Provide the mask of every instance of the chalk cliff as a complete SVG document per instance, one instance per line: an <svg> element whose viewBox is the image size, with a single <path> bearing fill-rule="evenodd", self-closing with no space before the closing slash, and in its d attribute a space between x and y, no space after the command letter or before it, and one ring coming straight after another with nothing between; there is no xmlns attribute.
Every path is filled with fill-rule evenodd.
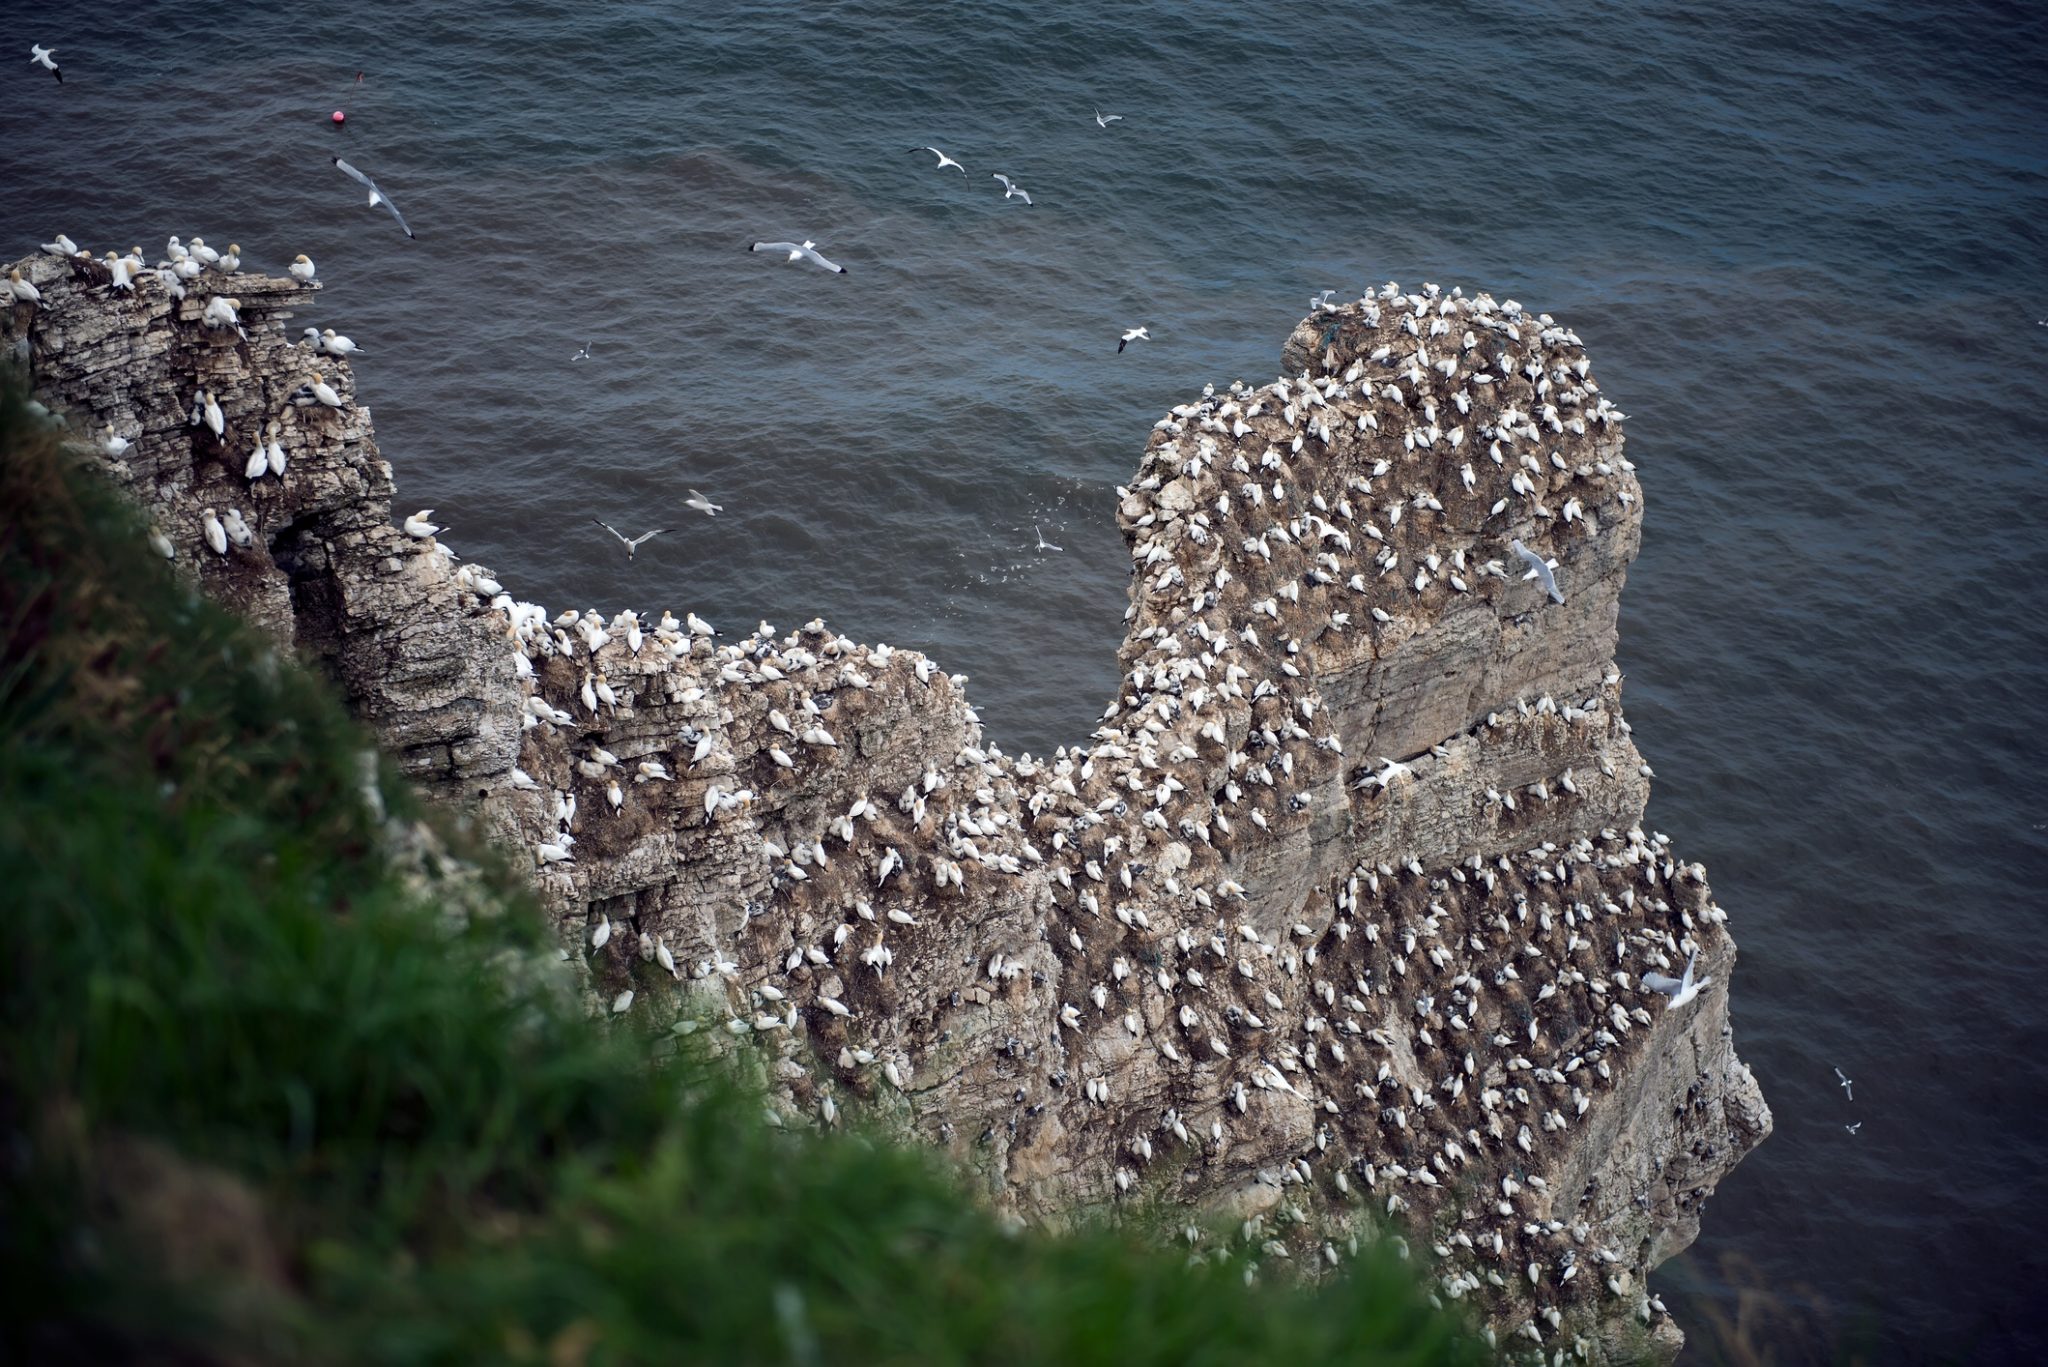
<svg viewBox="0 0 2048 1367"><path fill-rule="evenodd" d="M1649 781L1622 714L1614 650L1619 593L1641 537L1640 490L1613 410L1569 329L1488 297L1382 291L1299 324L1274 385L1198 394L1156 424L1116 510L1135 559L1120 689L1095 733L1048 757L1009 756L989 745L957 681L916 653L853 643L817 621L790 632L713 635L692 620L558 619L391 520L391 477L345 361L294 345L286 322L316 288L244 274L171 298L154 276L117 295L103 266L44 254L19 263L44 296L4 321L41 397L149 513L184 575L323 664L416 780L521 849L603 1007L711 1031L758 1055L790 1116L864 1110L953 1153L998 1205L1033 1219L1153 1197L1186 1205L1197 1248L1244 1239L1300 1265L1332 1265L1389 1226L1513 1347L1619 1361L1674 1351L1678 1330L1647 1298L1646 1270L1693 1239L1702 1200L1772 1123L1727 1022L1734 946L1700 868L1640 827ZM1677 971L1692 946L1712 986L1675 1012L1639 975ZM1512 538L1554 561L1563 604L1523 577ZM274 421L286 473L244 477L252 443ZM232 507L255 535L216 555L203 519ZM203 322L209 297L233 290L241 328ZM216 395L225 435L191 418L204 390ZM342 402L332 408L300 390L318 370ZM117 457L97 441L107 423L132 443Z"/></svg>

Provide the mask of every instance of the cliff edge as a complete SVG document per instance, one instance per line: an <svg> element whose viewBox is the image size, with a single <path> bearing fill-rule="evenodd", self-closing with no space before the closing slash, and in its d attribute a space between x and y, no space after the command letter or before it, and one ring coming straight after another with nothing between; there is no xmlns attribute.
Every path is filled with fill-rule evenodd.
<svg viewBox="0 0 2048 1367"><path fill-rule="evenodd" d="M783 1107L824 1121L857 1106L953 1152L1001 1207L1035 1219L1150 1197L1189 1208L1191 1241L1253 1240L1268 1257L1334 1265L1390 1224L1512 1346L1618 1361L1675 1350L1680 1335L1647 1293L1646 1271L1695 1237L1701 1201L1772 1123L1727 1022L1734 945L1700 867L1641 827L1649 775L1628 734L1613 657L1619 594L1641 535L1640 490L1613 410L1570 330L1486 296L1383 290L1299 324L1273 385L1201 393L1159 420L1116 510L1135 558L1120 688L1091 737L1041 758L989 747L958 682L916 653L853 643L820 623L727 639L696 619L550 614L391 518L392 479L344 360L292 344L285 323L319 288L243 274L171 295L153 275L117 294L103 265L44 254L18 263L43 296L4 320L39 394L151 516L175 569L324 664L415 779L532 856L534 881L607 1006L720 1031L761 1056ZM1678 973L1692 949L1710 986L1675 1010L1641 976ZM1554 564L1561 604L1524 575L1515 539ZM246 477L256 440L285 455L284 473ZM232 289L237 322L208 324L210 299Z"/></svg>

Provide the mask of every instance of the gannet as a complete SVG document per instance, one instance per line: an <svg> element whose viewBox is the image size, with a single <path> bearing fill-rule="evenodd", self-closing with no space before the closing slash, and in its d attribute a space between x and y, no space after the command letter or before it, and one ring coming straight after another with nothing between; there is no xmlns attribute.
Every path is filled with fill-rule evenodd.
<svg viewBox="0 0 2048 1367"><path fill-rule="evenodd" d="M1150 340L1146 326L1141 326L1127 330L1122 335L1117 349L1120 354L1130 342L1140 340Z"/></svg>
<svg viewBox="0 0 2048 1367"><path fill-rule="evenodd" d="M186 259L197 261L201 266L211 265L219 259L219 253L205 245L203 238L196 236L190 242Z"/></svg>
<svg viewBox="0 0 2048 1367"><path fill-rule="evenodd" d="M1841 1086L1850 1101L1853 1101L1852 1080L1847 1078L1839 1067L1835 1067L1834 1070Z"/></svg>
<svg viewBox="0 0 2048 1367"><path fill-rule="evenodd" d="M350 338L337 334L331 327L321 330L320 339L320 347L331 355L344 357L361 354L357 345Z"/></svg>
<svg viewBox="0 0 2048 1367"><path fill-rule="evenodd" d="M239 270L240 261L238 244L231 243L226 253L221 254L210 264L216 269L224 273L232 274Z"/></svg>
<svg viewBox="0 0 2048 1367"><path fill-rule="evenodd" d="M286 452L278 438L280 423L276 420L271 420L267 426L268 443L266 449L266 458L271 472L281 479L286 472L288 460Z"/></svg>
<svg viewBox="0 0 2048 1367"><path fill-rule="evenodd" d="M847 269L828 260L814 250L815 242L807 240L800 244L789 242L755 242L749 247L750 252L777 251L787 252L789 262L807 258L817 265L831 272L843 274L847 273Z"/></svg>
<svg viewBox="0 0 2048 1367"><path fill-rule="evenodd" d="M1014 197L1022 199L1027 206L1033 204L1030 195L1021 188L1017 186L1006 176L996 172L992 177L1002 183L1005 188L1005 200Z"/></svg>
<svg viewBox="0 0 2048 1367"><path fill-rule="evenodd" d="M367 203L369 207L384 206L409 238L417 237L407 225L396 205L384 194L370 178L337 156L331 159L335 167L367 189L368 193Z"/></svg>
<svg viewBox="0 0 2048 1367"><path fill-rule="evenodd" d="M335 390L325 382L322 374L317 372L313 376L309 386L312 395L320 404L337 409L344 407L344 402Z"/></svg>
<svg viewBox="0 0 2048 1367"><path fill-rule="evenodd" d="M909 150L921 150L931 152L938 158L935 169L942 169L948 165L961 170L964 176L966 174L963 166L934 147L928 146L921 146Z"/></svg>
<svg viewBox="0 0 2048 1367"><path fill-rule="evenodd" d="M129 440L116 432L113 425L110 423L105 426L105 435L100 444L101 450L109 456L118 458L128 450L131 444Z"/></svg>
<svg viewBox="0 0 2048 1367"><path fill-rule="evenodd" d="M685 506L714 517L721 510L723 505L714 504L698 491L692 489L688 490L689 497L685 501Z"/></svg>
<svg viewBox="0 0 2048 1367"><path fill-rule="evenodd" d="M237 546L246 547L254 543L254 533L237 508L230 508L222 519L223 530L231 542Z"/></svg>
<svg viewBox="0 0 2048 1367"><path fill-rule="evenodd" d="M41 65L51 73L60 84L63 80L61 71L53 59L55 49L32 44L31 63Z"/></svg>
<svg viewBox="0 0 2048 1367"><path fill-rule="evenodd" d="M202 516L203 535L207 545L218 555L224 556L227 552L228 544L225 530L213 508L203 509Z"/></svg>
<svg viewBox="0 0 2048 1367"><path fill-rule="evenodd" d="M254 448L245 465L245 478L252 482L267 474L269 469L267 448L260 436L254 444Z"/></svg>
<svg viewBox="0 0 2048 1367"><path fill-rule="evenodd" d="M1037 542L1036 549L1040 551L1050 550L1059 551L1064 549L1060 546L1046 541L1037 525L1034 522L1034 532Z"/></svg>
<svg viewBox="0 0 2048 1367"><path fill-rule="evenodd" d="M627 559L631 562L639 545L671 529L655 529L635 538L628 538L600 519L592 518L595 523L609 532L626 546Z"/></svg>
<svg viewBox="0 0 2048 1367"><path fill-rule="evenodd" d="M12 298L17 302L24 302L32 304L39 304L41 299L40 293L32 283L24 279L20 268L10 268L8 275L9 287Z"/></svg>
<svg viewBox="0 0 2048 1367"><path fill-rule="evenodd" d="M132 291L135 278L140 272L140 267L129 258L118 256L110 250L106 255L106 263L111 274L110 289Z"/></svg>
<svg viewBox="0 0 2048 1367"><path fill-rule="evenodd" d="M41 244L41 250L65 256L75 256L80 249L66 234L58 233L53 242Z"/></svg>
<svg viewBox="0 0 2048 1367"><path fill-rule="evenodd" d="M1540 579L1550 599L1561 605L1565 600L1558 587L1550 565L1543 557L1530 550L1517 539L1512 539L1510 543L1511 550L1532 567L1522 576L1525 580Z"/></svg>
<svg viewBox="0 0 2048 1367"><path fill-rule="evenodd" d="M1642 975L1641 983L1644 988L1662 993L1670 997L1666 1010L1675 1010L1687 1004L1706 986L1712 983L1711 977L1695 980L1694 973L1697 954L1695 949L1689 955L1682 979L1675 980L1667 976L1651 972Z"/></svg>
<svg viewBox="0 0 2048 1367"><path fill-rule="evenodd" d="M212 390L203 391L202 417L205 424L217 438L224 436L224 415Z"/></svg>
<svg viewBox="0 0 2048 1367"><path fill-rule="evenodd" d="M189 257L189 252L182 242L179 236L174 234L168 238L166 246L166 257L172 262L182 261ZM60 235L60 241L68 240Z"/></svg>
<svg viewBox="0 0 2048 1367"><path fill-rule="evenodd" d="M212 327L239 326L238 306L240 302L238 298L216 295L209 300L202 316L202 321Z"/></svg>
<svg viewBox="0 0 2048 1367"><path fill-rule="evenodd" d="M577 352L572 354L570 359L574 362L593 358L591 349L593 344L588 342Z"/></svg>
<svg viewBox="0 0 2048 1367"><path fill-rule="evenodd" d="M296 255L287 272L302 284L314 281L317 268L309 257L302 253Z"/></svg>
<svg viewBox="0 0 2048 1367"><path fill-rule="evenodd" d="M1106 116L1098 109L1094 111L1095 119L1099 127L1106 128L1109 122L1122 121L1123 116L1111 114Z"/></svg>
<svg viewBox="0 0 2048 1367"><path fill-rule="evenodd" d="M402 528L406 534L416 539L430 539L443 528L427 520L434 511L430 508L420 510L403 521Z"/></svg>
<svg viewBox="0 0 2048 1367"><path fill-rule="evenodd" d="M147 539L152 549L165 560L175 560L176 551L174 546L161 530L153 526L147 531Z"/></svg>

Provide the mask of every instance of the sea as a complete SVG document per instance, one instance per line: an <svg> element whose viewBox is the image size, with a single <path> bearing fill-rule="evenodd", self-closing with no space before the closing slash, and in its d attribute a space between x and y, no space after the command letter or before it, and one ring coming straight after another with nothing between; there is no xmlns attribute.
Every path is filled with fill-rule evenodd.
<svg viewBox="0 0 2048 1367"><path fill-rule="evenodd" d="M64 0L14 9L15 58L0 79L0 258L64 233L99 251L198 235L273 273L306 252L326 289L299 320L355 339L355 375L407 511L431 508L452 547L548 607L696 611L729 632L822 618L855 638L917 648L964 675L992 742L1039 753L1086 736L1111 693L1130 565L1112 511L1155 420L1206 385L1274 378L1281 342L1316 293L1435 282L1546 310L1583 337L1641 472L1646 527L1619 624L1626 708L1656 776L1648 820L1706 866L1742 952L1730 986L1737 1042L1774 1108L1778 1130L1707 1203L1701 1239L1654 1280L1692 1339L1687 1364L2048 1361L2048 752L2048 8L2038 3L1221 3L444 3L150 7L130 15ZM340 154L379 181L419 236L411 241L329 162ZM811 240L845 275L747 250L754 240ZM657 536L632 560L592 519ZM24 60L30 41L56 47L63 83ZM692 488L723 507L715 518L683 506Z"/></svg>

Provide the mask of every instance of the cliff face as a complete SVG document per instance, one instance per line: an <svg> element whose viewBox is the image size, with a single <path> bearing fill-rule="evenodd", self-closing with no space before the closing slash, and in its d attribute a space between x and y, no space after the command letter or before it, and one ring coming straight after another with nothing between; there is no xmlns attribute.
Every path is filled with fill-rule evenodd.
<svg viewBox="0 0 2048 1367"><path fill-rule="evenodd" d="M1303 321L1282 353L1289 378L1257 390L1205 392L1158 422L1117 510L1137 564L1119 696L1086 742L1037 760L988 748L960 687L921 655L852 643L815 621L785 636L713 637L693 622L553 618L390 520L391 479L343 361L291 345L283 321L314 292L289 281L234 277L243 330L203 324L207 288L174 302L153 278L116 296L99 266L43 255L20 263L44 298L8 320L44 401L94 440L109 421L133 446L101 459L174 545L176 569L321 660L416 778L534 855L536 887L582 952L599 1000L633 1013L687 1014L763 1053L785 1106L825 1119L856 1104L952 1151L1001 1205L1036 1219L1153 1194L1232 1217L1202 1239L1252 1239L1270 1256L1337 1262L1382 1219L1435 1252L1445 1295L1471 1300L1500 1332L1619 1359L1676 1346L1677 1330L1646 1299L1646 1268L1691 1242L1703 1196L1770 1128L1769 1110L1733 1048L1725 995L1735 949L1699 868L1641 829L1648 774L1629 737L1612 659L1619 593L1640 539L1640 488L1576 336L1511 304L1391 290ZM1643 971L1678 972L1692 946L1713 985L1676 1011L1639 984ZM206 547L203 510L235 507L255 534L222 556ZM287 473L244 478L251 441L275 420ZM1511 538L1554 560L1563 604L1523 577ZM190 421L195 392L212 390L226 438ZM318 369L345 406L293 400Z"/></svg>

